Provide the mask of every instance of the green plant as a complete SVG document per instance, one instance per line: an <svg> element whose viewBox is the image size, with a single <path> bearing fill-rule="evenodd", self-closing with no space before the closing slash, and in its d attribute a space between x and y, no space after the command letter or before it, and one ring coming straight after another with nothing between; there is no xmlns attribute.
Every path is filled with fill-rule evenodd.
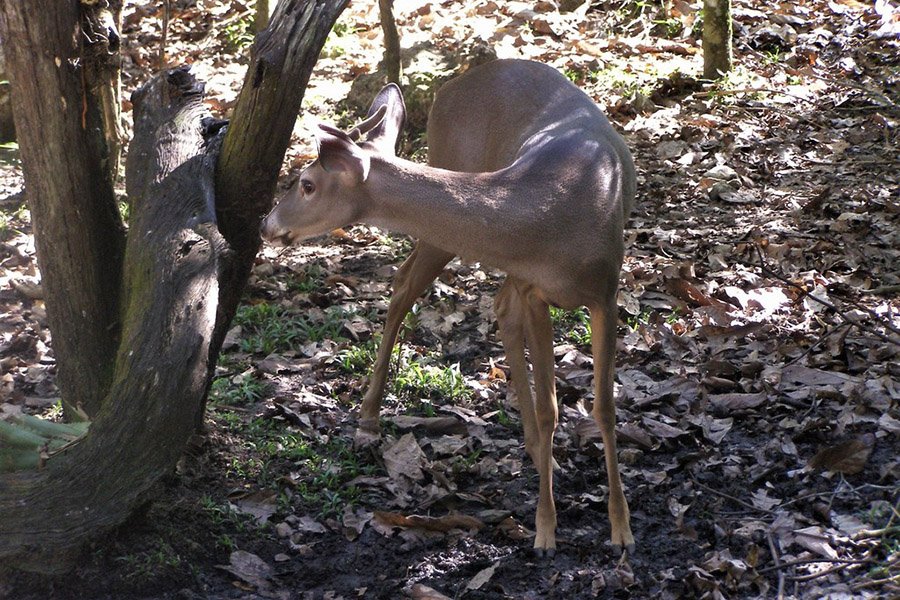
<svg viewBox="0 0 900 600"><path fill-rule="evenodd" d="M335 24L326 40L325 44L320 54L320 58L338 58L346 54L345 39L348 35L356 33L356 28L343 21L335 23Z"/></svg>
<svg viewBox="0 0 900 600"><path fill-rule="evenodd" d="M233 323L242 327L242 338L239 345L243 352L258 354L268 354L290 350L305 342L327 339L339 340L344 338L341 334L344 322L352 314L339 307L332 307L325 312L321 320L317 319L281 306L267 303L260 303L241 306L238 310Z"/></svg>
<svg viewBox="0 0 900 600"><path fill-rule="evenodd" d="M225 45L228 51L233 53L248 47L254 42L255 36L253 32L253 22L254 18L252 12L226 25L223 31Z"/></svg>
<svg viewBox="0 0 900 600"><path fill-rule="evenodd" d="M626 324L632 331L639 329L640 325L645 325L649 323L651 312L650 308L645 308L637 315L630 315L626 320Z"/></svg>
<svg viewBox="0 0 900 600"><path fill-rule="evenodd" d="M446 367L437 365L427 364L421 361L411 361L401 364L391 383L391 391L400 398L414 398L420 400L420 408L427 413L433 411L432 399L440 399L446 402L454 402L470 399L472 391L466 384L458 363Z"/></svg>
<svg viewBox="0 0 900 600"><path fill-rule="evenodd" d="M324 272L321 266L313 263L306 266L302 273L296 273L287 279L286 285L289 292L300 293L309 293L314 292L322 288L324 281Z"/></svg>
<svg viewBox="0 0 900 600"><path fill-rule="evenodd" d="M672 18L667 19L653 20L654 25L661 27L664 37L671 38L677 37L682 32L682 24L678 19Z"/></svg>
<svg viewBox="0 0 900 600"><path fill-rule="evenodd" d="M29 221L30 214L23 200L23 204L12 210L4 210L0 211L0 240L6 240L21 232L20 227Z"/></svg>
<svg viewBox="0 0 900 600"><path fill-rule="evenodd" d="M579 345L590 345L591 341L591 332L590 315L586 308L581 307L572 311L550 307L551 321L555 327L563 329L565 339Z"/></svg>
<svg viewBox="0 0 900 600"><path fill-rule="evenodd" d="M356 375L365 375L370 372L375 362L378 344L381 337L375 338L373 337L361 343L354 343L336 353L336 362L345 373ZM395 346L394 351L398 352L399 348Z"/></svg>
<svg viewBox="0 0 900 600"><path fill-rule="evenodd" d="M267 395L271 385L265 381L254 376L251 372L247 371L236 376L219 377L213 381L209 394L210 403L236 406L253 404Z"/></svg>
<svg viewBox="0 0 900 600"><path fill-rule="evenodd" d="M772 65L780 63L783 59L782 51L778 48L774 48L769 50L765 50L762 54L763 58L763 63L766 65Z"/></svg>
<svg viewBox="0 0 900 600"><path fill-rule="evenodd" d="M133 581L144 582L155 580L164 577L166 573L179 568L182 563L181 557L167 542L161 539L155 539L150 549L117 557L113 560L126 565L125 578Z"/></svg>

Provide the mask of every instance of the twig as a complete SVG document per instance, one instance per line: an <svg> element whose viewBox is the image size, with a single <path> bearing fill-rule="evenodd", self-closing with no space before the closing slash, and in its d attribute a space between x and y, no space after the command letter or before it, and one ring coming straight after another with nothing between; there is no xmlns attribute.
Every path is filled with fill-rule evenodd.
<svg viewBox="0 0 900 600"><path fill-rule="evenodd" d="M849 563L847 564L839 564L831 568L821 572L798 576L786 576L786 579L796 582L804 582L823 577L838 571L845 569L853 563Z"/></svg>
<svg viewBox="0 0 900 600"><path fill-rule="evenodd" d="M798 559L789 561L781 562L776 561L775 565L756 570L760 574L782 568L799 565L823 563L844 564L875 564L876 561L869 559L842 559L819 558L815 559Z"/></svg>
<svg viewBox="0 0 900 600"><path fill-rule="evenodd" d="M170 15L170 0L163 0L163 15L161 31L161 38L158 59L158 69L161 70L166 67L166 52Z"/></svg>
<svg viewBox="0 0 900 600"><path fill-rule="evenodd" d="M896 533L900 533L900 526L892 526L874 530L862 530L857 532L851 536L851 540L857 541L881 537Z"/></svg>
<svg viewBox="0 0 900 600"><path fill-rule="evenodd" d="M767 535L767 539L771 555L775 564L773 568L778 570L778 589L777 596L778 600L783 600L784 596L784 592L785 576L782 570L783 564L780 559L772 533L768 530ZM758 572L763 572L762 570Z"/></svg>
<svg viewBox="0 0 900 600"><path fill-rule="evenodd" d="M760 261L757 266L738 259L743 265L751 267L755 266L759 268L766 274L798 290L806 297L836 312L848 323L889 343L900 346L900 341L882 333L860 322L829 302L813 295L803 287L784 277L767 266L758 244L753 244ZM880 323L886 329L900 335L900 329L884 321L873 312L861 306L855 306L866 312Z"/></svg>
<svg viewBox="0 0 900 600"><path fill-rule="evenodd" d="M871 580L857 584L852 585L850 589L853 591L861 590L866 588L880 586L893 583L900 586L900 574L877 580Z"/></svg>
<svg viewBox="0 0 900 600"><path fill-rule="evenodd" d="M774 511L757 507L741 499L720 491L714 489L701 483L695 479L692 479L693 483L702 489L730 500L739 504L751 510L771 515L774 515Z"/></svg>
<svg viewBox="0 0 900 600"><path fill-rule="evenodd" d="M733 95L749 93L762 93L783 95L814 104L817 101L810 99L795 94L769 88L742 88L744 89L724 90L719 90L695 93L693 96L698 98L711 97L722 95Z"/></svg>
<svg viewBox="0 0 900 600"><path fill-rule="evenodd" d="M818 340L807 348L805 351L795 358L787 362L785 366L796 364L823 343L828 337L837 332L843 327L852 327L851 323L845 322L828 329L820 335Z"/></svg>

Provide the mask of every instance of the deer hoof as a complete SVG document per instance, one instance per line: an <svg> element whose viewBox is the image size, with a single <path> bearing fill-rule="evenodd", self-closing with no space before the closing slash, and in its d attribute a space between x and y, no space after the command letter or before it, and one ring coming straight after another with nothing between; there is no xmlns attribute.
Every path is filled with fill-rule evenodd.
<svg viewBox="0 0 900 600"><path fill-rule="evenodd" d="M533 550L535 557L541 559L551 559L555 557L556 552L556 548L541 548L535 547Z"/></svg>
<svg viewBox="0 0 900 600"><path fill-rule="evenodd" d="M616 557L622 556L623 552L623 545L614 543L612 546L613 555ZM628 556L634 555L636 547L634 543L629 543L624 546L624 549Z"/></svg>
<svg viewBox="0 0 900 600"><path fill-rule="evenodd" d="M377 444L381 438L380 429L377 425L377 419L375 420L376 426L374 429L366 426L361 422L354 436L354 447L358 448L366 448Z"/></svg>

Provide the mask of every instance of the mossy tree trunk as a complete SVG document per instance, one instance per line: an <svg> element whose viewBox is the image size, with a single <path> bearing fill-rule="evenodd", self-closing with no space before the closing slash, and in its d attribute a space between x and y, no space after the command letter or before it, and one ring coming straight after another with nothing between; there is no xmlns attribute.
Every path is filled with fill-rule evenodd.
<svg viewBox="0 0 900 600"><path fill-rule="evenodd" d="M731 71L732 67L732 39L731 0L704 0L703 7L703 23L702 44L704 59L704 78L714 80Z"/></svg>
<svg viewBox="0 0 900 600"><path fill-rule="evenodd" d="M0 475L0 567L59 573L72 567L85 543L121 524L148 496L155 483L172 469L197 422L221 342L236 307L259 244L258 223L270 205L279 169L306 84L325 38L348 0L284 0L255 47L244 88L227 132L209 137L222 124L208 119L201 102L203 85L180 68L158 75L134 95L135 132L126 166L131 218L127 237L118 215L109 175L104 127L88 127L88 123L103 123L104 112L86 88L79 40L83 33L79 2L41 2L0 0L0 35L5 41L28 200L31 210L61 392L70 403L89 407L93 422L88 434L66 451L52 456L41 469Z"/></svg>

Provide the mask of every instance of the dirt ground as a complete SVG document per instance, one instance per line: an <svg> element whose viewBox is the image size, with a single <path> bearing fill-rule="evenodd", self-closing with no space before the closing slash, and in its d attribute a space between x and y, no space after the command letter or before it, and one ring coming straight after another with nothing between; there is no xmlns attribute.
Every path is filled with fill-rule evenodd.
<svg viewBox="0 0 900 600"><path fill-rule="evenodd" d="M526 455L490 302L503 276L482 265L454 262L408 318L383 414L384 438L364 448L354 444L358 407L389 298L391 275L413 246L410 240L362 224L291 249L264 248L220 362L203 435L197 435L152 504L113 534L95 543L75 573L55 579L22 574L0 582L0 599L395 598L884 598L900 596L900 173L899 11L888 4L807 1L770 7L735 1L736 71L717 86L702 82L696 3L589 3L565 13L549 2L395 0L395 9L407 62L405 83L411 122L402 152L424 160L423 129L429 93L460 61L489 47L499 54L551 63L592 95L627 139L639 171L638 203L626 230L617 363L618 439L637 552L618 558L610 548L602 444L590 416L591 360L584 312L554 313L560 422L555 444L559 550L551 560L531 553L538 476ZM13 150L1 172L2 249L0 413L20 410L58 417L52 344L45 320L22 181ZM376 72L382 48L376 8L357 1L340 18L313 76L285 165L284 188L313 155L307 127L317 118L346 126L357 120L379 81L355 88L360 99L343 103L354 81ZM171 65L189 61L207 88L210 109L227 117L244 75L253 3L172 2L168 55ZM161 37L159 3L126 4L124 86L130 92L153 71Z"/></svg>

